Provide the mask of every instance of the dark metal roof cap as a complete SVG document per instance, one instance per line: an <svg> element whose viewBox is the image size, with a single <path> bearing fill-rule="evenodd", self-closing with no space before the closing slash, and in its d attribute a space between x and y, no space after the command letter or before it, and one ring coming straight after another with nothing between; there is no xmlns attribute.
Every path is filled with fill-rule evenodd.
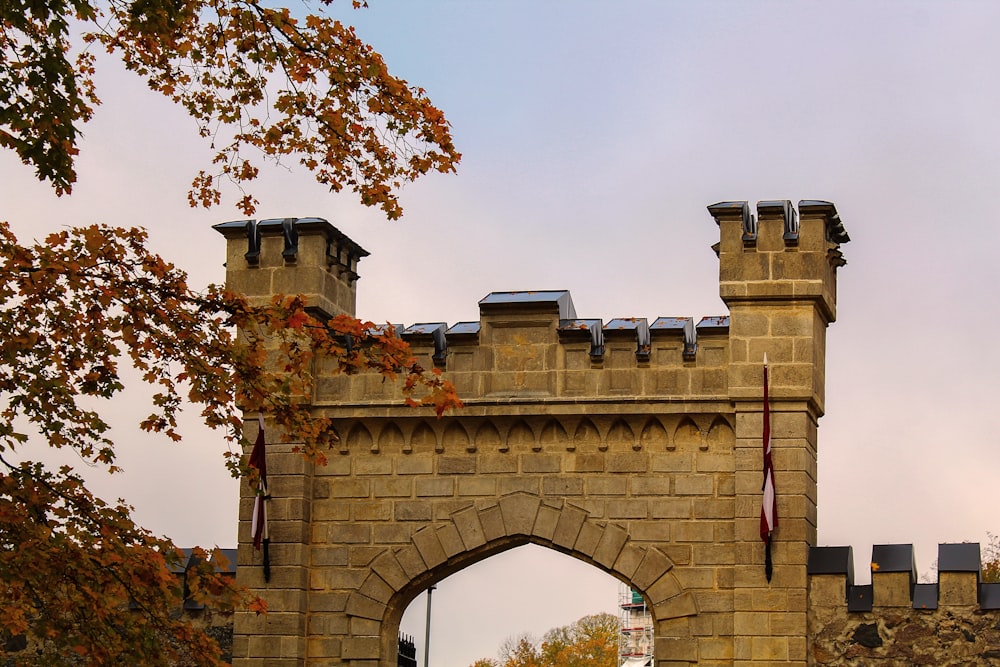
<svg viewBox="0 0 1000 667"><path fill-rule="evenodd" d="M458 322L446 331L446 335L474 335L480 333L481 326L479 321L469 321L465 322Z"/></svg>
<svg viewBox="0 0 1000 667"><path fill-rule="evenodd" d="M873 605L873 585L852 585L848 587L848 612L868 612L872 611Z"/></svg>
<svg viewBox="0 0 1000 667"><path fill-rule="evenodd" d="M432 335L439 331L445 331L447 328L447 322L438 322L436 323L419 323L411 325L401 332L404 335L410 336L423 335Z"/></svg>
<svg viewBox="0 0 1000 667"><path fill-rule="evenodd" d="M750 215L750 207L748 201L728 201L720 202L707 206L708 210L718 224L723 217L736 217L745 218Z"/></svg>
<svg viewBox="0 0 1000 667"><path fill-rule="evenodd" d="M593 327L603 328L603 324L601 319L568 319L560 320L558 327L558 331L563 332L570 332L577 331L589 333Z"/></svg>
<svg viewBox="0 0 1000 667"><path fill-rule="evenodd" d="M558 308L559 319L575 319L577 315L569 291L565 290L542 290L540 291L527 291L493 292L479 301L480 311L504 309L509 310L518 306L527 307L527 309L547 309Z"/></svg>
<svg viewBox="0 0 1000 667"><path fill-rule="evenodd" d="M226 561L224 564L214 563L216 572L221 572L229 574L235 574L237 567L237 549L233 548L218 549Z"/></svg>
<svg viewBox="0 0 1000 667"><path fill-rule="evenodd" d="M872 549L872 571L881 573L894 572L908 572L914 579L916 571L913 544L893 544L891 545L874 545Z"/></svg>
<svg viewBox="0 0 1000 667"><path fill-rule="evenodd" d="M979 543L957 543L953 544L939 544L938 559L938 572L974 572L979 573L981 569L981 552Z"/></svg>
<svg viewBox="0 0 1000 667"><path fill-rule="evenodd" d="M650 331L675 331L679 333L683 333L686 324L693 319L690 317L657 317L650 326Z"/></svg>
<svg viewBox="0 0 1000 667"><path fill-rule="evenodd" d="M728 331L730 324L730 320L729 316L709 316L701 319L697 325L697 330L699 334L719 333L723 333Z"/></svg>
<svg viewBox="0 0 1000 667"><path fill-rule="evenodd" d="M912 608L917 609L922 609L933 610L938 608L939 587L938 584L926 583L919 583L914 585Z"/></svg>
<svg viewBox="0 0 1000 667"><path fill-rule="evenodd" d="M852 584L854 579L853 549L849 546L818 547L814 546L809 549L807 569L808 574L841 574L846 575L848 584Z"/></svg>
<svg viewBox="0 0 1000 667"><path fill-rule="evenodd" d="M642 328L646 323L646 318L614 318L604 325L604 331L634 331Z"/></svg>
<svg viewBox="0 0 1000 667"><path fill-rule="evenodd" d="M813 213L824 214L826 218L826 223L827 233L830 240L836 243L846 243L851 240L845 229L834 204L830 202L821 200L800 200L798 204L800 216L804 216L808 213Z"/></svg>
<svg viewBox="0 0 1000 667"><path fill-rule="evenodd" d="M979 601L981 609L1000 609L1000 583L984 583L979 585Z"/></svg>

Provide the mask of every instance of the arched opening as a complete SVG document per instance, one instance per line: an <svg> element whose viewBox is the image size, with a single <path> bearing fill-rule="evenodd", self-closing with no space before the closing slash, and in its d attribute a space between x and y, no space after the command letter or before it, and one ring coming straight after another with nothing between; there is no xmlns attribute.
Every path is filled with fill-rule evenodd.
<svg viewBox="0 0 1000 667"><path fill-rule="evenodd" d="M528 543L485 559L449 576L437 583L431 597L430 656L429 664L439 667L468 667L480 658L495 658L503 642L509 638L526 633L537 639L553 628L569 625L585 615L603 613L618 615L619 580L594 566L551 549ZM414 638L417 649L417 664L422 666L424 662L427 595L425 591L419 594L404 611L400 625L401 632Z"/></svg>

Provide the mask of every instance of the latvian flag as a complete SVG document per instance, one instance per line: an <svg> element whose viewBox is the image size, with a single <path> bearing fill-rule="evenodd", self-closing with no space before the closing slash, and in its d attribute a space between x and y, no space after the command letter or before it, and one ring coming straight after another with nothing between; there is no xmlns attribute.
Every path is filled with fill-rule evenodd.
<svg viewBox="0 0 1000 667"><path fill-rule="evenodd" d="M249 459L249 466L258 470L258 480L251 522L251 530L254 548L258 550L263 549L263 570L265 582L269 581L270 575L269 548L269 537L267 521L266 502L269 497L267 486L267 476L265 450L264 424L263 415L259 413L259 431Z"/></svg>
<svg viewBox="0 0 1000 667"><path fill-rule="evenodd" d="M775 492L770 431L769 383L766 353L764 357L763 376L763 486L762 506L760 520L760 535L765 544L765 573L767 581L771 581L773 570L771 551L771 536L777 525L776 496Z"/></svg>

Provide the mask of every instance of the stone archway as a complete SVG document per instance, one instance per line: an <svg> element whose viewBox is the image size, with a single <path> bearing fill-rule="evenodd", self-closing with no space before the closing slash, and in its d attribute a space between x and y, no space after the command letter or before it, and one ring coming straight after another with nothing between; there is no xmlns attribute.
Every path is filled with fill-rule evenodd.
<svg viewBox="0 0 1000 667"><path fill-rule="evenodd" d="M632 586L648 599L656 626L698 614L694 596L684 589L673 571L674 563L658 548L633 542L622 525L593 520L585 510L568 501L555 503L527 493L514 493L486 503L457 511L442 525L424 527L413 534L411 544L385 552L371 563L370 572L361 585L348 599L346 609L351 627L379 629L379 634L353 634L343 642L342 657L351 660L378 660L383 667L393 667L399 623L404 610L415 597L431 585L479 561L507 550L530 543L553 549L582 560Z"/></svg>

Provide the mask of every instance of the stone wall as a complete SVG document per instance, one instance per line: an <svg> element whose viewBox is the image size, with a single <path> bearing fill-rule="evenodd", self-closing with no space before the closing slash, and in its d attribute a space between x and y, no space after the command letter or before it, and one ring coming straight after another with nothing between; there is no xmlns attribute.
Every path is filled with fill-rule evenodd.
<svg viewBox="0 0 1000 667"><path fill-rule="evenodd" d="M1000 584L980 582L980 550L978 544L943 544L939 546L937 583L916 583L912 545L875 545L872 555L872 584L855 585L853 581L852 555L850 547L813 548L810 553L809 606L810 665L923 665L944 666L1000 664Z"/></svg>

